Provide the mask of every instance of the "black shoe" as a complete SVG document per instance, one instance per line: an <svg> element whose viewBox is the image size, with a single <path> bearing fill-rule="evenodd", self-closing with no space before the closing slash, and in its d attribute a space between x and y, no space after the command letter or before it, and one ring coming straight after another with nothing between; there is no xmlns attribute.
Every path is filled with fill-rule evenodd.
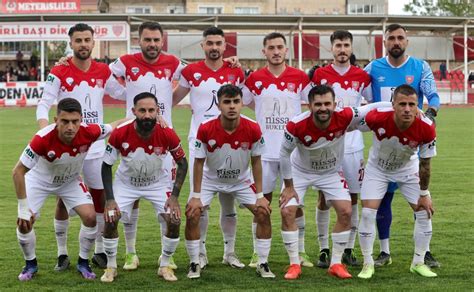
<svg viewBox="0 0 474 292"><path fill-rule="evenodd" d="M329 268L330 264L330 253L329 249L324 249L320 251L319 259L317 265L319 268L323 268L325 269Z"/></svg>
<svg viewBox="0 0 474 292"><path fill-rule="evenodd" d="M392 262L390 254L384 253L386 252L381 252L378 257L374 260L374 266L376 267L380 267L392 264Z"/></svg>
<svg viewBox="0 0 474 292"><path fill-rule="evenodd" d="M439 268L441 265L433 256L430 252L431 251L428 251L425 253L424 262L428 267L433 268Z"/></svg>
<svg viewBox="0 0 474 292"><path fill-rule="evenodd" d="M69 260L68 255L60 255L57 260L57 263L55 267L54 266L54 270L59 272L64 271L68 269L70 265L70 261Z"/></svg>
<svg viewBox="0 0 474 292"><path fill-rule="evenodd" d="M345 249L343 254L342 257L342 263L343 263L349 266L360 266L360 264L357 260L354 254L353 249Z"/></svg>
<svg viewBox="0 0 474 292"><path fill-rule="evenodd" d="M102 269L106 269L107 267L107 257L105 253L96 253L98 254L94 254L92 258L92 263L96 266Z"/></svg>

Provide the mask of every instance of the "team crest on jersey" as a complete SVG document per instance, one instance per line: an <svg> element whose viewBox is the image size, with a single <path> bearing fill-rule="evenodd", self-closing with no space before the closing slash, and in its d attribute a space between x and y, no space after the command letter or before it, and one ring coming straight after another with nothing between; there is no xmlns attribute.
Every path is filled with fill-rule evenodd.
<svg viewBox="0 0 474 292"><path fill-rule="evenodd" d="M386 132L384 128L379 128L377 131L379 135L380 136L384 135Z"/></svg>
<svg viewBox="0 0 474 292"><path fill-rule="evenodd" d="M216 140L211 139L211 140L208 141L208 145L212 148L214 148L216 145Z"/></svg>
<svg viewBox="0 0 474 292"><path fill-rule="evenodd" d="M126 150L127 149L129 148L129 144L125 142L123 143L122 144L122 148Z"/></svg>
<svg viewBox="0 0 474 292"><path fill-rule="evenodd" d="M131 70L131 72L135 75L140 71L138 67L132 67Z"/></svg>
<svg viewBox="0 0 474 292"><path fill-rule="evenodd" d="M293 92L295 92L296 87L295 83L288 83L287 86L288 91Z"/></svg>
<svg viewBox="0 0 474 292"><path fill-rule="evenodd" d="M199 81L201 79L202 75L200 73L196 72L193 76L195 80Z"/></svg>
<svg viewBox="0 0 474 292"><path fill-rule="evenodd" d="M312 139L312 137L308 135L307 134L304 138L305 142L309 143Z"/></svg>
<svg viewBox="0 0 474 292"><path fill-rule="evenodd" d="M414 80L414 76L412 75L407 75L405 76L406 84L411 84Z"/></svg>
<svg viewBox="0 0 474 292"><path fill-rule="evenodd" d="M166 78L170 78L171 76L171 70L169 69L164 69L164 71Z"/></svg>
<svg viewBox="0 0 474 292"><path fill-rule="evenodd" d="M103 88L103 79L97 79L96 83L99 88Z"/></svg>
<svg viewBox="0 0 474 292"><path fill-rule="evenodd" d="M262 82L260 81L256 81L255 83L255 87L258 89L260 89L262 86Z"/></svg>
<svg viewBox="0 0 474 292"><path fill-rule="evenodd" d="M79 152L81 153L85 153L87 150L88 149L87 145L83 145L79 147Z"/></svg>
<svg viewBox="0 0 474 292"><path fill-rule="evenodd" d="M51 152L50 150L47 154L48 158L52 159L53 158L54 158L56 154L55 153L55 152L51 150Z"/></svg>
<svg viewBox="0 0 474 292"><path fill-rule="evenodd" d="M360 83L357 81L352 81L351 85L352 89L356 90L360 89L359 88Z"/></svg>
<svg viewBox="0 0 474 292"><path fill-rule="evenodd" d="M248 150L249 148L249 143L247 142L242 142L241 145L242 150Z"/></svg>
<svg viewBox="0 0 474 292"><path fill-rule="evenodd" d="M74 81L75 80L71 77L67 77L69 78L66 78L66 82L68 85L72 85Z"/></svg>
<svg viewBox="0 0 474 292"><path fill-rule="evenodd" d="M162 150L164 150L163 147L154 147L154 153L157 155L162 155L164 151Z"/></svg>

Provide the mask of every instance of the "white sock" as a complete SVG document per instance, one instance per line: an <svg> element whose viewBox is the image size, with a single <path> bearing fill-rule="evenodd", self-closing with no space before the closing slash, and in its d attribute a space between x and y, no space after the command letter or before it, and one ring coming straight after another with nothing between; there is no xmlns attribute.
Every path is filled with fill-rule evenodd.
<svg viewBox="0 0 474 292"><path fill-rule="evenodd" d="M362 253L364 257L364 264L375 264L372 257L373 249L373 245L375 240L376 226L376 218L377 210L368 208L362 208L362 213L360 222L359 227L359 240Z"/></svg>
<svg viewBox="0 0 474 292"><path fill-rule="evenodd" d="M92 227L88 227L82 224L81 225L81 226L79 234L79 256L83 259L87 259L89 258L89 254L95 241L97 232L97 226Z"/></svg>
<svg viewBox="0 0 474 292"><path fill-rule="evenodd" d="M208 226L209 220L209 216L207 208L201 213L201 214L199 226L200 228L200 236L199 253L206 255L207 255L206 244Z"/></svg>
<svg viewBox="0 0 474 292"><path fill-rule="evenodd" d="M162 252L161 256L160 267L165 267L169 266L169 261L173 254L174 254L179 243L179 237L177 238L169 238L165 236L163 236L162 245Z"/></svg>
<svg viewBox="0 0 474 292"><path fill-rule="evenodd" d="M220 223L223 235L224 243L224 255L231 254L235 252L236 231L237 220L237 216L234 204L234 197L227 194L223 194L219 193L218 195L221 207L220 212Z"/></svg>
<svg viewBox="0 0 474 292"><path fill-rule="evenodd" d="M259 258L258 262L258 266L259 265L263 263L267 263L268 261L268 257L270 252L271 242L271 238L269 239L261 239L257 238L256 240L256 244L257 254Z"/></svg>
<svg viewBox="0 0 474 292"><path fill-rule="evenodd" d="M295 264L300 264L299 256L298 241L298 230L292 231L283 231L282 229L281 234L282 234L283 242L289 256L290 261L290 265Z"/></svg>
<svg viewBox="0 0 474 292"><path fill-rule="evenodd" d="M414 232L415 250L412 264L424 263L424 257L429 245L432 235L432 224L431 219L428 218L428 213L424 210L415 212L415 225Z"/></svg>
<svg viewBox="0 0 474 292"><path fill-rule="evenodd" d="M298 228L298 252L300 253L304 253L305 251L305 217L303 214L303 216L295 218L295 222Z"/></svg>
<svg viewBox="0 0 474 292"><path fill-rule="evenodd" d="M186 240L185 243L188 254L190 258L190 263L194 263L198 264L199 262L199 250L200 240Z"/></svg>
<svg viewBox="0 0 474 292"><path fill-rule="evenodd" d="M137 226L139 214L139 209L132 209L129 222L125 223L124 224L124 235L125 239L126 251L128 253L136 253L136 240Z"/></svg>
<svg viewBox="0 0 474 292"><path fill-rule="evenodd" d="M337 233L332 233L332 250L331 261L331 265L336 264L340 264L341 262L342 255L347 245L350 236L351 230L341 232Z"/></svg>
<svg viewBox="0 0 474 292"><path fill-rule="evenodd" d="M380 248L381 252L386 252L384 253L390 254L390 249L389 238L385 238L387 239L381 239L380 242Z"/></svg>
<svg viewBox="0 0 474 292"><path fill-rule="evenodd" d="M58 251L58 257L61 255L68 255L67 242L68 231L69 223L69 219L64 220L60 220L54 219L54 226L57 245Z"/></svg>
<svg viewBox="0 0 474 292"><path fill-rule="evenodd" d="M253 222L252 223L252 228L253 244L253 253L255 254L257 253L257 249L256 244L257 240L256 235L257 223Z"/></svg>
<svg viewBox="0 0 474 292"><path fill-rule="evenodd" d="M117 268L116 258L117 254L117 250L118 246L119 238L106 238L102 238L103 243L104 251L107 256L107 268Z"/></svg>
<svg viewBox="0 0 474 292"><path fill-rule="evenodd" d="M36 238L34 229L33 229L28 233L24 234L20 232L17 227L16 232L18 241L24 256L25 261L26 260L32 260L36 258L35 247L36 249Z"/></svg>
<svg viewBox="0 0 474 292"><path fill-rule="evenodd" d="M316 215L316 219L318 235L318 239L320 247L320 250L325 249L329 249L329 228L330 210L321 210L317 208Z"/></svg>
<svg viewBox="0 0 474 292"><path fill-rule="evenodd" d="M358 205L356 204L352 206L351 225L350 235L349 240L347 246L347 248L352 249L354 249L357 232L357 228L359 224L359 222Z"/></svg>
<svg viewBox="0 0 474 292"><path fill-rule="evenodd" d="M97 230L98 230L96 239L95 244L95 249L94 253L97 254L104 253L103 236L104 224L105 226L104 218L104 214L102 213L96 213Z"/></svg>

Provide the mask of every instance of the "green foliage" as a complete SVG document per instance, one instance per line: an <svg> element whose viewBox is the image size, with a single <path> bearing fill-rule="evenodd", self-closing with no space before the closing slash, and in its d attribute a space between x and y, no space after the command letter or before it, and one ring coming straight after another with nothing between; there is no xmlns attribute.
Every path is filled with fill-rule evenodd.
<svg viewBox="0 0 474 292"><path fill-rule="evenodd" d="M474 215L472 211L474 182L474 108L442 108L437 119L438 143L438 156L433 159L430 189L436 209L433 221L433 237L430 249L442 264L436 279L425 279L408 272L413 252L413 214L398 191L393 201L393 218L391 242L393 265L376 270L374 278L367 282L356 278L360 268L349 268L355 279L344 281L328 276L326 271L318 268L303 268L302 279L286 282L283 278L288 259L280 234L281 221L278 207L277 192L275 191L272 206L273 239L270 256L270 267L277 276L276 280L267 280L256 277L254 269L246 267L241 271L222 265L223 242L219 226L219 207L216 198L211 206L207 244L210 266L203 271L201 279L193 281L186 278L187 266L189 262L184 243L184 219L181 230L181 241L175 255L179 282L167 283L157 276L157 261L160 251L160 228L150 203L141 200L137 240L137 251L140 258L140 269L135 272L126 272L119 268L119 275L114 283L102 284L99 279L92 281L83 280L74 269L78 251L78 236L80 221L77 216L72 218L69 233L69 253L72 265L68 271L59 273L53 271L57 254L53 223L55 204L54 195L47 199L41 211L41 216L35 224L39 273L32 281L25 283L18 282L17 277L24 263L16 238L15 228L17 205L11 175L11 170L30 139L37 130L34 108L0 108L0 202L0 243L1 257L0 290L28 291L103 290L201 290L244 290L275 291L295 289L302 290L391 291L472 291L472 255L471 246L474 241L472 226ZM244 263L248 264L252 253L251 218L249 211L237 208L238 218L236 252ZM305 198L306 234L306 251L315 262L318 252L315 218L316 193L309 189ZM173 109L174 126L186 150L190 116L190 109ZM124 108L106 108L106 121L112 121L123 116ZM120 239L117 259L119 267L123 266L125 249L122 228L120 223ZM182 210L188 198L189 184L186 180L180 198ZM365 135L366 146L371 143L370 135ZM103 271L95 267L94 272L100 277ZM362 259L357 242L356 254ZM333 226L335 215L333 210L331 216ZM378 254L378 242L373 251ZM253 113L246 111L249 116L254 117Z"/></svg>
<svg viewBox="0 0 474 292"><path fill-rule="evenodd" d="M404 8L405 11L413 13L414 15L433 16L448 16L469 17L474 15L474 6L471 0L440 0L436 1L430 0L412 0L410 3L405 5Z"/></svg>

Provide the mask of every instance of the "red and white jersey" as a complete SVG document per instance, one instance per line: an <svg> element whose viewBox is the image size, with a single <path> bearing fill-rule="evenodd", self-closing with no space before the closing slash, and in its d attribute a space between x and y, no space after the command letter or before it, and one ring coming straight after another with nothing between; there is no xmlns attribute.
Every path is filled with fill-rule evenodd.
<svg viewBox="0 0 474 292"><path fill-rule="evenodd" d="M238 86L242 84L245 78L241 68L232 68L229 62L224 62L222 67L215 71L206 66L204 60L187 66L182 70L179 85L190 90L190 101L192 112L191 122L189 134L189 139L195 138L199 125L206 120L218 116L220 112L217 106L218 102L217 97L217 92L222 85L231 84Z"/></svg>
<svg viewBox="0 0 474 292"><path fill-rule="evenodd" d="M360 107L363 98L362 93L364 89L370 86L371 80L369 75L364 70L352 65L344 72L340 72L335 69L333 63L332 65L319 68L314 73L312 81L315 85L322 85L326 84L331 86L335 92L337 107L341 108L346 107ZM360 131L354 131L346 133L345 142L345 153L351 153L359 151L364 148L364 144L362 134Z"/></svg>
<svg viewBox="0 0 474 292"><path fill-rule="evenodd" d="M172 128L162 128L157 125L154 129L151 137L146 140L138 136L135 127L134 121L130 121L121 125L114 130L109 138L104 157L104 162L112 166L120 155L121 161L116 172L116 179L120 179L123 183L133 188L154 189L161 186L169 184L169 179L163 164L164 160L169 152L177 162L186 155L182 149L179 138Z"/></svg>
<svg viewBox="0 0 474 292"><path fill-rule="evenodd" d="M284 129L289 120L301 113L301 103L308 103L308 94L311 87L308 76L302 71L287 65L285 70L280 76L276 77L271 73L267 67L261 69L254 72L246 79L243 91L243 101L246 106L254 100L257 120L263 134L265 140L268 145L281 145ZM267 147L262 157L263 160L272 161L278 161L279 157L279 151L278 147Z"/></svg>
<svg viewBox="0 0 474 292"><path fill-rule="evenodd" d="M310 111L305 112L294 118L286 125L283 142L281 147L285 149L287 153L291 153L291 162L292 166L301 172L320 175L338 172L344 155L344 136L348 128L353 126L361 120L356 109L347 107L343 109L339 109L333 113L329 126L324 130L319 129L315 126L312 115Z"/></svg>
<svg viewBox="0 0 474 292"><path fill-rule="evenodd" d="M264 140L260 128L256 122L242 115L241 114L239 127L231 134L227 133L222 126L219 117L212 118L202 123L199 127L195 144L195 158L206 158L206 162L204 168L203 177L213 182L225 185L233 185L252 180L249 165L251 156L261 156L264 150Z"/></svg>
<svg viewBox="0 0 474 292"><path fill-rule="evenodd" d="M136 95L143 92L151 92L157 97L160 113L164 118L168 125L172 125L171 115L172 101L173 80L178 80L183 66L177 57L161 52L156 62L152 64L147 63L143 58L142 53L130 54L122 56L110 64L110 68L116 77L124 77L126 84L126 117L133 117L132 109L133 105L133 100Z"/></svg>
<svg viewBox="0 0 474 292"><path fill-rule="evenodd" d="M368 165L369 166L386 173L404 173L408 174L418 172L419 166L418 155L422 158L428 158L436 156L436 136L435 127L432 121L428 118L424 116L416 118L414 122L407 130L400 131L396 125L394 119L394 110L385 108L372 110L365 116L365 124L361 126L361 129L369 129L374 132L373 143L369 152Z"/></svg>
<svg viewBox="0 0 474 292"><path fill-rule="evenodd" d="M82 109L82 118L84 123L88 124L103 123L104 110L103 109L103 98L104 94L108 94L114 97L119 98L125 94L125 89L118 82L112 74L107 64L97 62L92 60L89 70L85 72L77 68L70 59L67 66L61 65L53 67L45 83L42 97L38 104L36 113L37 119L44 119L48 120L48 112L55 101L59 101L65 98L74 98L80 102ZM99 158L103 156L105 145L102 141L93 144L86 159Z"/></svg>
<svg viewBox="0 0 474 292"><path fill-rule="evenodd" d="M24 151L20 158L21 163L31 170L26 174L31 176L36 181L46 187L55 188L79 178L86 156L92 144L98 140L103 139L112 131L112 127L108 124L104 125L98 124L88 124L82 123L75 137L70 145L65 144L59 140L58 132L54 123L38 131Z"/></svg>

